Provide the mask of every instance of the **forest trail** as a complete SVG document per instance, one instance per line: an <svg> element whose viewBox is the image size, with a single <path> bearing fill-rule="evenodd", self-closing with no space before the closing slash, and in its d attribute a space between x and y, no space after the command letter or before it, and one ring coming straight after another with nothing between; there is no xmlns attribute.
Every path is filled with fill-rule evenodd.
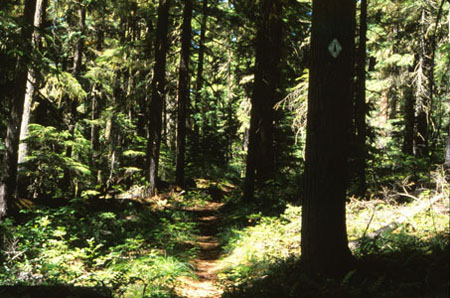
<svg viewBox="0 0 450 298"><path fill-rule="evenodd" d="M197 279L185 277L181 279L182 285L175 291L181 296L191 298L216 298L221 297L222 290L217 283L217 272L220 270L219 265L219 261L221 254L221 247L219 239L216 236L220 221L220 215L219 210L223 205L223 203L213 202L208 202L204 205L187 208L186 210L192 212L199 226L200 234L197 238L196 242L200 249L197 257L192 262Z"/></svg>

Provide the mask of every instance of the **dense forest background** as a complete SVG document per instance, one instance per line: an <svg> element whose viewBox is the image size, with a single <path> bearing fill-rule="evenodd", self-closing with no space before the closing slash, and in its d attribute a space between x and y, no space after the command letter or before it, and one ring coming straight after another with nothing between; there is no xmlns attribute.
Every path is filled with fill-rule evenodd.
<svg viewBox="0 0 450 298"><path fill-rule="evenodd" d="M449 252L450 82L450 2L445 0L347 0L335 5L334 1L284 0L161 0L157 1L123 0L20 0L0 2L0 196L0 292L19 297L18 291L45 291L46 287L58 295L113 295L119 297L317 297L448 297ZM200 264L208 258L218 267L204 276L198 275ZM209 251L199 239L207 234L217 247ZM209 288L200 293L198 282L206 282Z"/></svg>

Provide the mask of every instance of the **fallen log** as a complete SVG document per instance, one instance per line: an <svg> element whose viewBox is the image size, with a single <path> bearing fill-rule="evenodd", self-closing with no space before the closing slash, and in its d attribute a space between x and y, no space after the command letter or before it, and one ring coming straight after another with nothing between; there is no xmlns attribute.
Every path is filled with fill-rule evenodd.
<svg viewBox="0 0 450 298"><path fill-rule="evenodd" d="M349 246L351 250L358 248L362 241L370 240L374 240L378 238L382 235L386 233L391 233L401 226L404 223L413 217L418 213L427 208L428 208L441 199L445 198L443 193L434 197L429 200L422 200L418 205L411 209L406 212L400 214L402 215L394 221L392 221L384 225L380 228L372 232L367 234L365 232L363 236L355 240L349 241ZM373 217L373 215L369 223L369 224ZM367 226L366 231L368 230Z"/></svg>

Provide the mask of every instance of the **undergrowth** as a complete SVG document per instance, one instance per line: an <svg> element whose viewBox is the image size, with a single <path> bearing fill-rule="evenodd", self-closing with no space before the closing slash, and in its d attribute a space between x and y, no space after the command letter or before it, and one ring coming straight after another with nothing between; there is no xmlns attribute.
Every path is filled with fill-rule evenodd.
<svg viewBox="0 0 450 298"><path fill-rule="evenodd" d="M148 206L128 200L78 199L58 208L38 206L35 210L22 210L17 219L6 219L0 226L2 238L0 277L2 285L24 284L29 285L54 285L67 284L86 287L108 287L116 297L176 297L174 290L178 283L177 279L181 276L193 276L193 270L188 261L196 256L198 248L191 243L197 232L196 225L182 208L164 208L157 205ZM181 198L171 197L166 205L181 205Z"/></svg>
<svg viewBox="0 0 450 298"><path fill-rule="evenodd" d="M235 225L223 230L221 235L227 255L223 258L220 279L226 290L223 297L440 297L448 288L449 252L449 206L450 188L441 169L433 172L432 188L419 188L414 192L408 192L408 187L404 187L398 192L395 187L389 194L384 190L376 197L366 200L351 198L347 204L347 228L350 246L358 262L358 267L340 280L332 280L314 279L303 274L300 249L301 207L288 205L284 213L278 216L264 216L259 212L247 214L241 213L241 225L246 218L247 226ZM238 218L239 210L229 213Z"/></svg>

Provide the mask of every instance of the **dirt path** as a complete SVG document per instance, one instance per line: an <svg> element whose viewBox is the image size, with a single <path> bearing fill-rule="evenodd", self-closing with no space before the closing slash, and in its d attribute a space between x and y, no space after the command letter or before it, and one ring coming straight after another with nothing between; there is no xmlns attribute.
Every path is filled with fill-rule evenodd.
<svg viewBox="0 0 450 298"><path fill-rule="evenodd" d="M200 235L196 240L200 250L197 258L193 260L192 265L194 266L197 279L189 278L185 278L181 279L183 285L176 291L179 295L190 298L216 298L221 297L222 291L217 284L217 273L219 270L219 259L221 255L221 248L219 240L216 236L220 220L218 210L224 204L215 202L208 202L206 205L187 209L188 211L193 212L193 216L199 225Z"/></svg>

